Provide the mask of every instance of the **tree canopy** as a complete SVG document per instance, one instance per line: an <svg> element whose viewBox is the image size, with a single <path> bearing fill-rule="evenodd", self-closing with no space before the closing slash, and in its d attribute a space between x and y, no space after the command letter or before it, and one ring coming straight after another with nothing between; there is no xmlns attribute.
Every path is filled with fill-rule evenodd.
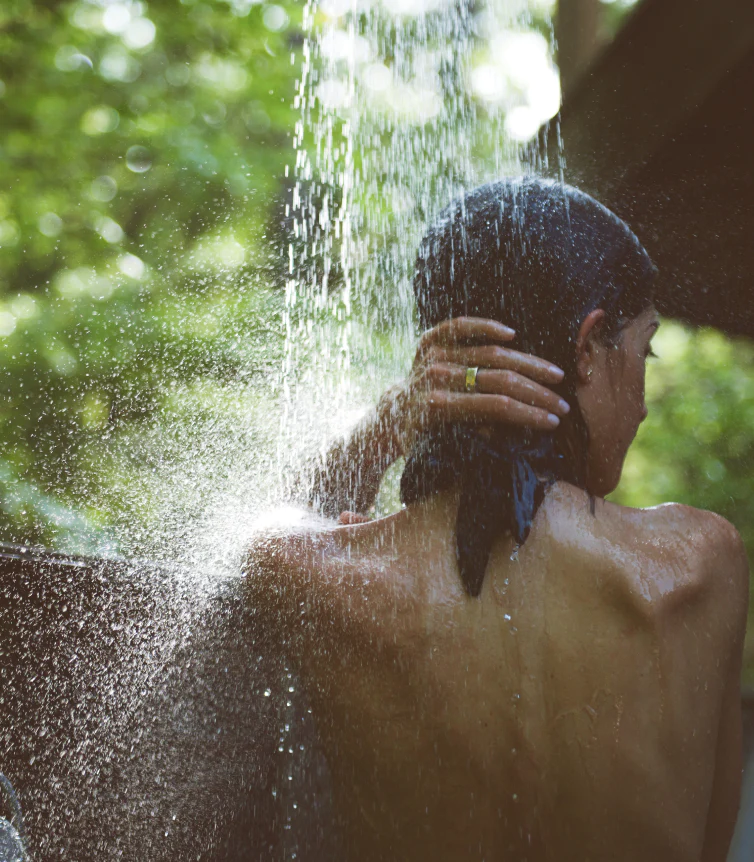
<svg viewBox="0 0 754 862"><path fill-rule="evenodd" d="M176 532L201 509L201 485L217 483L217 470L234 473L233 456L276 447L270 384L282 362L284 293L288 270L285 210L293 184L294 135L300 114L294 104L301 67L303 3L248 0L66 0L46 3L6 0L0 9L0 436L0 538L80 551L98 551L117 544L124 552L156 552L146 535L167 510L172 512L164 528ZM648 372L649 416L630 455L616 499L636 506L676 500L716 511L731 519L754 551L754 495L747 477L754 457L754 353L750 344L667 322L657 337L659 358ZM488 60L474 82L478 98L496 98ZM551 2L537 0L530 27L545 35ZM631 2L606 3L606 26L613 31ZM213 449L217 458L186 460L185 454ZM167 497L185 499L183 507L163 505Z"/></svg>
<svg viewBox="0 0 754 862"><path fill-rule="evenodd" d="M69 2L41 4L27 0L12 0L0 9L0 89L3 132L0 142L0 357L3 399L0 411L0 522L5 538L83 548L100 545L93 526L104 526L120 509L116 500L106 504L108 441L150 420L188 386L261 374L277 361L281 256L274 234L294 122L292 54L300 44L297 4L132 2L112 3Z"/></svg>

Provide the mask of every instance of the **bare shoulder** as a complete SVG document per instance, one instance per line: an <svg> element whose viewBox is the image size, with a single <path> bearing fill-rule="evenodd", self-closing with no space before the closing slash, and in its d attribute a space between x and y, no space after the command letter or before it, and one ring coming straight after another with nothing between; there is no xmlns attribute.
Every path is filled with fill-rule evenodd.
<svg viewBox="0 0 754 862"><path fill-rule="evenodd" d="M252 607L261 613L274 608L280 612L287 611L287 606L301 600L301 595L307 584L311 585L314 574L322 567L315 564L325 558L331 544L331 523L305 510L291 507L281 507L264 514L256 523L248 544L243 567L246 597Z"/></svg>
<svg viewBox="0 0 754 862"><path fill-rule="evenodd" d="M715 513L676 503L669 503L647 509L633 509L599 499L591 501L585 491L559 482L550 492L542 508L547 531L559 547L576 548L581 556L592 559L629 585L639 576L643 586L650 585L645 594L658 598L653 604L660 607L663 596L678 607L694 597L702 601L722 604L740 619L748 604L749 573L746 552L740 534L730 522Z"/></svg>
<svg viewBox="0 0 754 862"><path fill-rule="evenodd" d="M729 549L734 556L745 555L743 542L738 531L733 524L720 515L710 511L696 508L683 504L670 502L644 509L630 509L620 506L613 507L626 512L639 513L643 518L655 520L668 530L681 532L692 537L696 541L717 551Z"/></svg>
<svg viewBox="0 0 754 862"><path fill-rule="evenodd" d="M746 605L748 601L749 569L746 551L741 535L733 524L716 513L677 503L670 503L639 511L639 524L664 540L664 546L670 553L674 552L688 561L704 584L709 586L712 592L726 596L733 604Z"/></svg>
<svg viewBox="0 0 754 862"><path fill-rule="evenodd" d="M326 620L333 625L342 618L359 619L359 610L366 610L366 603L375 596L376 581L372 577L372 553L378 531L373 524L343 526L304 510L282 509L270 513L261 520L249 543L244 566L246 596L250 606L262 615L273 613L277 621L306 618L310 622ZM342 613L344 606L349 610L347 614Z"/></svg>

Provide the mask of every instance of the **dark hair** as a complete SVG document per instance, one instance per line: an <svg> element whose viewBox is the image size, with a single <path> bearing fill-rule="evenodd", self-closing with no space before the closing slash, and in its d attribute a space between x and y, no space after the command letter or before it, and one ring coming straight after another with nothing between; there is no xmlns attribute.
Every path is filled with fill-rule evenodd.
<svg viewBox="0 0 754 862"><path fill-rule="evenodd" d="M408 456L401 482L401 499L406 505L455 486L461 493L456 528L457 559L462 582L469 595L479 595L495 537L509 531L522 545L548 486L561 479L585 488L588 433L575 396L576 340L581 323L593 309L605 309L602 338L615 342L623 327L652 305L656 269L637 238L623 221L592 197L570 186L527 176L481 186L449 204L423 239L418 252L414 287L422 330L454 317L469 316L499 320L516 328L516 350L535 353L565 369L565 380L556 388L572 407L568 417L555 432L536 432L509 428L488 439L470 425L439 429L419 439Z"/></svg>

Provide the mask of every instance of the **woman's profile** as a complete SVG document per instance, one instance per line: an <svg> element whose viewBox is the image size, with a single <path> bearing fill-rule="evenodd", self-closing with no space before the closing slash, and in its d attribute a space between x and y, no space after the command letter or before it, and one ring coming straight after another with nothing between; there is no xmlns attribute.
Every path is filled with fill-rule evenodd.
<svg viewBox="0 0 754 862"><path fill-rule="evenodd" d="M672 504L645 510L628 509L603 501L619 480L624 457L645 414L643 371L658 320L653 305L654 266L630 229L596 200L568 186L526 178L485 185L451 204L427 233L418 253L415 288L420 325L431 332L434 362L419 420L408 437L400 513L366 523L338 524L320 517L301 529L265 532L250 551L246 577L249 601L261 626L282 632L289 657L302 676L330 769L343 860L663 860L725 860L737 812L741 767L739 676L747 606L748 570L741 539L730 524L714 514ZM514 399L543 409L496 422L502 379ZM518 348L546 360L525 360L502 347L505 323L515 327ZM511 367L555 388L555 394L519 376ZM474 389L474 415L463 405ZM378 457L372 483L385 467ZM432 422L433 411L452 419Z"/></svg>

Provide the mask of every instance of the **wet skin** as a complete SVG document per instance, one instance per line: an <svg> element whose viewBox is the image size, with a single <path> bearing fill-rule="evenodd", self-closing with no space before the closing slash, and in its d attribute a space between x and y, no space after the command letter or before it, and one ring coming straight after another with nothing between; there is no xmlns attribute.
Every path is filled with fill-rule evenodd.
<svg viewBox="0 0 754 862"><path fill-rule="evenodd" d="M716 515L672 504L649 510L631 510L598 500L592 515L586 491L562 483L552 487L516 560L510 538L500 539L492 554L480 599L469 598L462 589L455 560L456 497L447 493L378 521L345 527L323 521L261 534L249 556L247 586L261 625L286 633L287 648L304 681L332 774L345 860L591 860L724 861L737 810L741 768L739 679L749 576L741 540L734 528ZM650 314L627 333L619 348L605 347L593 335L600 316L582 326L579 360L579 403L591 429L590 490L609 489L617 480L625 451L644 415L643 362L654 327Z"/></svg>
<svg viewBox="0 0 754 862"><path fill-rule="evenodd" d="M747 580L745 557L736 531L718 516L675 505L634 511L599 501L592 517L584 491L562 484L550 491L527 542L513 561L511 542L501 541L492 556L480 600L471 600L461 588L454 557L455 499L447 495L374 523L344 527L326 525L259 540L249 577L250 599L271 625L282 626L308 692L333 777L348 860L664 860L724 859L735 811L740 765L739 671Z"/></svg>

